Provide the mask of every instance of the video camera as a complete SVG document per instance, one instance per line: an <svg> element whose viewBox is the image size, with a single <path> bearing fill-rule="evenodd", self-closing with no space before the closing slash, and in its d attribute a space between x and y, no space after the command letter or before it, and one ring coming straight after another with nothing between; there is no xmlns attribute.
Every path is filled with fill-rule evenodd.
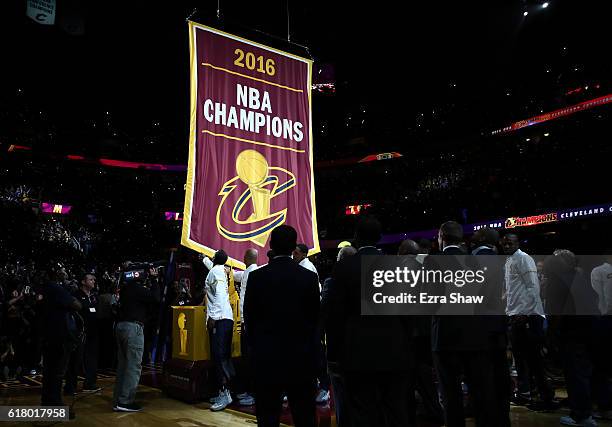
<svg viewBox="0 0 612 427"><path fill-rule="evenodd" d="M163 266L164 261L150 262L133 262L127 261L124 265L121 272L120 281L122 283L140 282L144 282L148 279L151 274L151 270L155 270L158 274L159 268Z"/></svg>

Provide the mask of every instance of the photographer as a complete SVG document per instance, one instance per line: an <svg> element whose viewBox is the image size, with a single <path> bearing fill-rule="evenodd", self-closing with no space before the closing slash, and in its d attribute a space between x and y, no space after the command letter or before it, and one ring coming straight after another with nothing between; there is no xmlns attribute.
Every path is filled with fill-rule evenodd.
<svg viewBox="0 0 612 427"><path fill-rule="evenodd" d="M139 405L134 402L137 387L140 379L144 346L144 328L146 319L151 306L158 304L160 300L160 293L157 280L158 272L154 267L147 265L144 271L130 271L123 274L123 284L120 292L118 320L115 330L117 346L118 364L113 399L113 410L125 412L136 412L142 409Z"/></svg>
<svg viewBox="0 0 612 427"><path fill-rule="evenodd" d="M75 349L82 337L82 330L79 326L79 317L77 313L83 306L60 285L60 273L58 265L52 265L47 272L47 282L44 288L43 293L44 343L43 352L43 379L41 399L41 406L64 406L61 391L62 383L68 363L70 353ZM70 417L74 418L74 413L70 412Z"/></svg>
<svg viewBox="0 0 612 427"><path fill-rule="evenodd" d="M97 314L98 298L94 291L96 283L96 277L90 273L83 274L80 284L80 289L73 295L81 303L82 307L80 314L84 321L85 335L85 340L71 355L64 391L65 394L75 394L77 389L77 375L84 373L84 377L83 392L95 392L101 389L96 385L97 375L98 356L99 344L99 330Z"/></svg>

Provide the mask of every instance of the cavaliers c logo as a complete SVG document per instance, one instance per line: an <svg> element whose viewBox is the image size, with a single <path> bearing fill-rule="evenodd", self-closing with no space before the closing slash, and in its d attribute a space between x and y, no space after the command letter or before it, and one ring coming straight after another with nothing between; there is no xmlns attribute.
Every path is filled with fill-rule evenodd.
<svg viewBox="0 0 612 427"><path fill-rule="evenodd" d="M283 193L296 185L295 176L287 170L279 167L271 167L263 155L253 149L248 149L241 152L236 159L236 168L237 176L224 183L219 193L221 200L217 212L216 220L219 233L227 239L235 241L251 241L259 246L264 247L272 230L286 221L287 208L270 213L270 203L273 198ZM222 211L227 199L239 185L247 187L240 196L232 209L230 224L223 224ZM249 207L250 214L242 214L244 207Z"/></svg>

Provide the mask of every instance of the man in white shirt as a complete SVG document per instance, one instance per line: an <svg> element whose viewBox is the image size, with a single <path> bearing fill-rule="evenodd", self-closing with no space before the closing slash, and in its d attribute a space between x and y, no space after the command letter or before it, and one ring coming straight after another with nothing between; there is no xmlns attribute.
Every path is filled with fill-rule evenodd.
<svg viewBox="0 0 612 427"><path fill-rule="evenodd" d="M245 251L244 262L246 269L242 272L236 273L233 278L240 283L240 292L239 307L241 323L242 327L241 332L241 353L243 358L246 362L244 365L248 367L250 364L248 359L249 355L249 351L247 341L247 332L244 325L244 303L248 281L249 274L258 267L257 263L258 259L258 250L250 248ZM248 393L252 387L251 374L247 367L243 373L243 383L245 388L244 392L237 395L240 406L251 406L255 404L254 397Z"/></svg>
<svg viewBox="0 0 612 427"><path fill-rule="evenodd" d="M233 314L229 298L228 279L225 267L228 257L224 250L218 250L211 262L208 258L204 258L204 264L210 270L205 281L205 287L207 318L207 327L209 332L212 355L220 387L219 396L214 400L211 410L216 411L225 409L232 401L231 395L227 385L234 372L231 362L231 347L233 327Z"/></svg>
<svg viewBox="0 0 612 427"><path fill-rule="evenodd" d="M503 251L508 257L504 270L506 299L506 313L510 318L510 339L518 376L518 390L513 399L516 404L530 404L532 409L539 410L551 410L559 407L553 400L554 392L547 380L544 371L542 352L544 338L543 323L545 319L536 265L532 257L519 249L519 239L517 235L509 233L504 236L502 242ZM531 402L531 377L535 379L541 402Z"/></svg>
<svg viewBox="0 0 612 427"><path fill-rule="evenodd" d="M304 244L298 244L293 252L293 259L301 266L317 274L318 275L317 269L314 265L308 258L308 247Z"/></svg>
<svg viewBox="0 0 612 427"><path fill-rule="evenodd" d="M612 255L607 255L604 263L594 268L591 273L591 283L592 287L598 296L598 306L599 310L602 315L612 315Z"/></svg>

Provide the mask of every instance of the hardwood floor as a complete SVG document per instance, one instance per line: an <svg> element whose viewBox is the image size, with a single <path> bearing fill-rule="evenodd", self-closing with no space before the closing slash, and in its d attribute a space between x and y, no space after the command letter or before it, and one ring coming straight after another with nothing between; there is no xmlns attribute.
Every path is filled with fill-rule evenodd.
<svg viewBox="0 0 612 427"><path fill-rule="evenodd" d="M235 406L222 412L210 412L209 403L189 404L167 397L157 386L159 374L159 366L148 366L143 369L142 385L138 388L137 401L145 408L140 413L123 413L113 412L111 407L114 378L111 372L99 374L98 381L103 390L95 394L80 394L75 398L73 407L77 417L69 425L89 427L142 427L146 426L173 427L247 427L256 425L253 408ZM40 387L41 376L25 376L20 380L0 382L0 405L39 405ZM553 413L534 413L522 407L511 407L512 426L525 427L555 427L559 425L559 417L569 411L563 410ZM334 411L328 405L318 407L317 415L318 427L336 427ZM290 418L286 405L283 411L282 421L290 425ZM2 422L2 426L23 426L29 424ZM49 426L52 424L40 422L28 425ZM73 403L72 398L67 396L64 402L68 405ZM599 422L599 426L610 426L611 422ZM565 393L559 390L556 397L565 397ZM428 423L419 422L418 426L431 427ZM467 426L474 426L473 420L467 420Z"/></svg>

